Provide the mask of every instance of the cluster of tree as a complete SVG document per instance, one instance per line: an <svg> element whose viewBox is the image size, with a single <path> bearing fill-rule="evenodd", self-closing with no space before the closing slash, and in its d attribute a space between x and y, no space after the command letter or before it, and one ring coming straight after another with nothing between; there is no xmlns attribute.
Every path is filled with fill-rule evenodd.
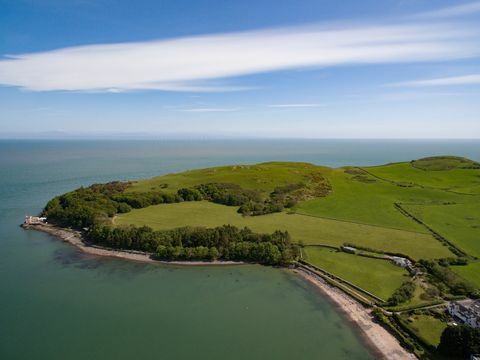
<svg viewBox="0 0 480 360"><path fill-rule="evenodd" d="M163 231L155 231L148 227L112 227L101 225L93 225L87 234L90 241L94 243L113 248L136 250L150 252L154 252L159 259L174 260L212 260L216 259L254 262L273 265L282 265L289 264L298 257L299 251L296 245L292 244L289 232L276 231L271 234L257 234L246 228L240 229L234 226L226 225L214 228L199 228L187 227Z"/></svg>
<svg viewBox="0 0 480 360"><path fill-rule="evenodd" d="M149 192L134 192L124 193L118 194L112 197L112 200L116 201L116 202L128 204L132 208L143 208L148 206L161 204L166 203L171 203L180 202L184 200L179 194L175 194L158 191L153 191Z"/></svg>
<svg viewBox="0 0 480 360"><path fill-rule="evenodd" d="M392 295L388 300L388 304L394 306L398 305L405 302L409 300L413 297L416 287L415 283L411 281L407 281L402 284Z"/></svg>
<svg viewBox="0 0 480 360"><path fill-rule="evenodd" d="M448 266L443 266L435 261L433 260L420 260L419 263L430 275L430 282L433 284L443 293L447 292L448 290L454 295L461 295L476 296L478 295L476 291L474 286L464 280L448 268Z"/></svg>
<svg viewBox="0 0 480 360"><path fill-rule="evenodd" d="M108 218L118 213L131 211L131 207L126 203L113 200L113 198L124 191L130 184L126 182L111 182L106 184L95 184L87 188L82 187L74 191L56 197L49 201L44 209L43 213L49 220L60 224L79 228L91 226L100 219Z"/></svg>
<svg viewBox="0 0 480 360"><path fill-rule="evenodd" d="M438 352L450 359L469 359L472 354L480 354L480 328L474 328L464 325L459 325L457 326L450 326L445 329L442 334L439 346L437 348Z"/></svg>
<svg viewBox="0 0 480 360"><path fill-rule="evenodd" d="M199 192L203 198L212 202L230 206L239 206L249 202L258 202L262 201L260 191L244 189L237 184L223 183L209 183L207 184L202 184L195 186L193 190L195 190Z"/></svg>

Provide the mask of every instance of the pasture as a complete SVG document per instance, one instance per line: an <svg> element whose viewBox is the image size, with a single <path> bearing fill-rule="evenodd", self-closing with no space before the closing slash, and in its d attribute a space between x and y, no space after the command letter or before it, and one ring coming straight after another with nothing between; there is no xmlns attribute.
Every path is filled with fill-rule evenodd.
<svg viewBox="0 0 480 360"><path fill-rule="evenodd" d="M185 226L195 226L212 227L229 224L239 227L248 227L259 233L270 233L276 230L288 231L292 237L294 241L309 244L326 244L338 246L348 243L371 248L381 251L396 252L408 255L415 259L427 259L448 257L453 255L445 246L428 234L400 230L321 218L283 212L259 216L243 216L237 213L237 208L212 203L205 201L157 205L135 210L125 214L118 215L114 220L116 225L129 224L140 226L147 225L158 230L162 230Z"/></svg>
<svg viewBox="0 0 480 360"><path fill-rule="evenodd" d="M318 247L305 247L303 250L305 260L364 289L385 300L387 300L401 284L409 279L409 273L404 269L394 265L389 261L349 254L331 249Z"/></svg>
<svg viewBox="0 0 480 360"><path fill-rule="evenodd" d="M461 204L435 205L403 205L404 208L468 254L476 257L480 257L480 201Z"/></svg>

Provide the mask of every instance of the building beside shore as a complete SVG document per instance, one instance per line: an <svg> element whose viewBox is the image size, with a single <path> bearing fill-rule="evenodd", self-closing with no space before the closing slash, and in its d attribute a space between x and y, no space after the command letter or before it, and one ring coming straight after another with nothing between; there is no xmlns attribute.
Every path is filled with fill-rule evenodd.
<svg viewBox="0 0 480 360"><path fill-rule="evenodd" d="M26 215L24 221L24 225L32 225L45 224L47 220L47 218L46 217L42 217Z"/></svg>
<svg viewBox="0 0 480 360"><path fill-rule="evenodd" d="M468 301L456 302L451 302L447 307L448 312L454 319L458 319L463 323L474 328L480 328L480 300L466 300Z"/></svg>

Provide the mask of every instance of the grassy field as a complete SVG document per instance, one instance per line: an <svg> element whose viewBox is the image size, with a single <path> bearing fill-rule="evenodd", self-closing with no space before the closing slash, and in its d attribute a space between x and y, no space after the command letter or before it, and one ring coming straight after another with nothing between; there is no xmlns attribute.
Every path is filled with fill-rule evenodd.
<svg viewBox="0 0 480 360"><path fill-rule="evenodd" d="M407 322L412 330L420 337L422 338L431 345L435 347L440 343L440 337L447 325L446 323L430 315L423 315L414 315L408 318Z"/></svg>
<svg viewBox="0 0 480 360"><path fill-rule="evenodd" d="M380 250L406 254L415 259L426 258L438 258L452 256L449 250L430 235L426 234L339 221L295 214L279 213L250 217L244 217L236 212L237 207L229 207L208 202L188 202L158 205L132 211L128 213L119 215L115 220L116 224L148 225L155 229L170 229L183 226L196 226L213 227L225 224L231 224L240 227L247 226L256 232L269 233L275 230L287 230L295 241L301 241L307 244L319 244L342 245L347 242Z"/></svg>
<svg viewBox="0 0 480 360"><path fill-rule="evenodd" d="M298 213L376 225L420 232L428 232L425 228L400 213L394 206L394 202L419 203L438 203L458 201L462 196L435 189L424 189L417 187L404 187L380 180L368 175L357 175L350 173L359 170L341 169L336 169L327 174L333 190L328 197L306 201L298 205L296 209Z"/></svg>
<svg viewBox="0 0 480 360"><path fill-rule="evenodd" d="M227 166L193 170L180 173L170 174L136 182L127 191L143 191L160 190L169 192L173 192L183 187L190 187L201 184L208 183L233 183L247 189L255 189L267 193L273 191L275 187L290 184L310 181L312 177L323 178L324 173L330 169L305 163L281 162L271 162L259 164Z"/></svg>
<svg viewBox="0 0 480 360"><path fill-rule="evenodd" d="M385 300L387 300L400 285L409 279L409 275L407 271L402 268L398 267L387 261L349 254L343 252L325 248L315 247L304 247L305 260L338 276L364 289Z"/></svg>
<svg viewBox="0 0 480 360"><path fill-rule="evenodd" d="M473 256L480 257L480 198L474 203L471 198L469 203L461 204L439 205L402 205L405 209L413 214L468 254Z"/></svg>
<svg viewBox="0 0 480 360"><path fill-rule="evenodd" d="M458 192L472 194L480 194L480 169L462 169L440 170L434 170L428 171L417 168L410 163L396 163L394 164L365 168L370 173L381 178L407 185L411 185L415 184L425 187L441 189Z"/></svg>
<svg viewBox="0 0 480 360"><path fill-rule="evenodd" d="M469 281L478 288L480 288L480 262L474 262L476 263L471 263L465 266L452 266L451 268L452 270L463 278Z"/></svg>

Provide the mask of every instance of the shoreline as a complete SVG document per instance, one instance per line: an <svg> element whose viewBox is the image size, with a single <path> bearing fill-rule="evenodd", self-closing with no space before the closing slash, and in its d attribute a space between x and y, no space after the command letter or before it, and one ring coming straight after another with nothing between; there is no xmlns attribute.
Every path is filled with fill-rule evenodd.
<svg viewBox="0 0 480 360"><path fill-rule="evenodd" d="M335 308L355 329L371 352L375 359L387 359L391 360L416 359L416 356L404 349L396 338L382 326L374 321L371 311L340 290L328 284L320 277L300 268L296 268L291 271L308 282L321 292ZM40 231L53 236L76 247L85 253L97 256L110 257L140 262L172 266L220 266L245 265L245 262L225 261L165 261L153 259L151 253L136 251L117 250L86 243L81 232L62 228L48 224L36 224L34 225L21 225L23 229Z"/></svg>
<svg viewBox="0 0 480 360"><path fill-rule="evenodd" d="M399 341L388 331L382 326L376 322L371 314L371 310L366 308L362 305L339 289L332 286L325 282L322 278L300 268L297 268L291 271L296 274L308 282L321 292L336 309L355 329L370 350L375 359L401 360L406 359L418 359L415 355L402 347Z"/></svg>
<svg viewBox="0 0 480 360"><path fill-rule="evenodd" d="M62 228L49 224L44 224L26 225L22 224L21 227L27 230L34 230L46 233L55 237L76 247L86 253L92 255L117 258L141 262L165 265L190 266L221 266L242 265L246 264L245 262L227 261L171 261L157 260L152 257L153 253L130 250L117 250L87 243L82 236L81 232Z"/></svg>

